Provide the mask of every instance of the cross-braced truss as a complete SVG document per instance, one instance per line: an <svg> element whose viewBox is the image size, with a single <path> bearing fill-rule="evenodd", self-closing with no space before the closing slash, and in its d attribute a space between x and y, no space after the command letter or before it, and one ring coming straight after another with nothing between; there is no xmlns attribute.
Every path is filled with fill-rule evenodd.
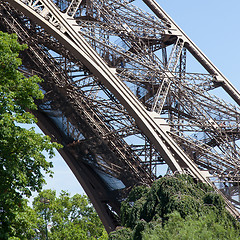
<svg viewBox="0 0 240 240"><path fill-rule="evenodd" d="M29 49L23 53L23 66L21 70L27 75L37 74L45 80L40 86L45 94L44 100L38 102L39 110L35 113L39 120L39 125L56 140L62 143L64 147L61 153L90 197L108 231L113 230L116 225L115 216L119 211L119 203L133 186L139 184L149 185L163 174L168 168L172 171L186 172L198 179L209 184L214 183L235 206L239 208L240 158L239 144L240 132L240 94L232 85L167 15L154 0L143 0L153 13L147 13L132 4L133 1L115 0L9 0L0 4L1 30L17 33L20 41L28 44ZM236 103L229 103L219 97L225 91ZM238 213L229 202L227 208L237 217ZM196 61L199 66L196 71L192 61Z"/></svg>

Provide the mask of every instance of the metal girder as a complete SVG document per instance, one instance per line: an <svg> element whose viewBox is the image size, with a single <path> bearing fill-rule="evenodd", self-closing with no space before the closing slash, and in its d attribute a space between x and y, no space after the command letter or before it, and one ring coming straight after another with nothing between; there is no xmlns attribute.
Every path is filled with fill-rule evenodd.
<svg viewBox="0 0 240 240"><path fill-rule="evenodd" d="M67 47L70 51L74 49L75 53L75 57L80 59L106 86L120 101L134 118L140 128L152 142L154 142L155 147L159 150L173 171L177 171L182 172L182 168L187 168L193 176L202 181L209 182L201 174L193 162L188 157L172 140L162 129L155 119L159 118L154 113L146 111L141 104L139 104L135 97L123 83L119 80L114 72L106 64L78 32L78 28L74 24L74 19L69 18L69 19L60 12L51 1L38 0L28 5L29 2L17 0L13 1L10 0L9 3L18 8L25 13L31 18L31 17L38 23L43 26L48 30L61 42ZM47 14L52 17L46 19Z"/></svg>
<svg viewBox="0 0 240 240"><path fill-rule="evenodd" d="M240 107L240 94L239 92L231 83L213 64L203 53L192 41L180 28L165 12L159 5L155 0L143 0L143 1L156 15L158 17L163 20L167 21L174 30L174 34L180 37L185 42L185 46L201 64L203 66L204 66L209 73L216 75L216 82L220 84L225 90L234 100Z"/></svg>
<svg viewBox="0 0 240 240"><path fill-rule="evenodd" d="M172 171L187 172L196 178L209 184L213 182L225 184L226 188L236 184L240 175L239 161L240 115L239 107L228 103L210 92L222 86L239 105L239 93L154 1L144 1L157 16L146 13L124 0L119 1L115 0L108 1L96 0L79 1L57 0L8 0L10 6L22 11L24 15L13 9L7 14L3 10L1 26L10 32L16 32L22 41L29 43L29 52L22 57L26 74L37 73L46 80L42 87L45 92L45 101L39 104L39 108L56 124L65 137L62 143L71 153L73 158L82 161L102 179L111 178L124 184L124 188L108 192L109 201L105 204L86 187L91 199L97 208L106 209L111 206L114 211L118 211L109 196L118 192L118 202L130 188L137 184L150 184L162 174L162 166L168 165ZM186 66L189 53L207 70L202 73L188 72ZM111 218L106 211L97 210L106 227L110 232L115 224ZM233 215L238 216L232 205L226 200L229 209ZM228 198L235 197L236 192L229 191ZM109 220L113 222L112 227L107 227ZM233 199L234 205L239 203ZM0 4L4 7L8 4Z"/></svg>
<svg viewBox="0 0 240 240"><path fill-rule="evenodd" d="M70 16L74 16L76 13L79 7L82 2L82 0L72 0L67 10L66 9L66 14Z"/></svg>
<svg viewBox="0 0 240 240"><path fill-rule="evenodd" d="M71 170L74 174L93 204L101 219L108 232L113 231L118 224L114 215L112 211L108 208L108 204L112 207L114 211L119 212L120 206L119 202L115 200L110 191L108 191L106 186L104 183L95 172L93 168L82 161L78 161L74 156L74 153L67 147L65 147L59 151L59 152L66 162ZM63 138L61 132L44 113L38 112L33 112L38 120L38 126L42 129L44 133L50 136L54 136L54 141L62 142Z"/></svg>

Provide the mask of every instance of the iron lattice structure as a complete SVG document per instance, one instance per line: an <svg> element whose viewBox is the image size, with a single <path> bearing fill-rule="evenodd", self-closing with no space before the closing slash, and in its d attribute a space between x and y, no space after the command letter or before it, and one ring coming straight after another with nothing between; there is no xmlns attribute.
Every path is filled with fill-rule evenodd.
<svg viewBox="0 0 240 240"><path fill-rule="evenodd" d="M19 40L30 47L22 54L23 62L22 72L28 76L36 74L45 80L40 86L45 95L44 100L37 102L39 110L35 112L42 130L64 146L60 152L90 198L105 226L108 231L114 230L118 223L116 216L119 212L121 202L132 187L141 184L149 185L167 171L188 173L199 180L216 186L223 193L229 209L234 216L239 216L235 208L239 206L239 186L240 168L239 164L240 112L240 94L234 87L161 8L154 0L142 0L152 13L145 12L131 3L135 1L117 0L9 0L0 2L0 30L17 33ZM234 103L229 103L219 97L224 93L232 98Z"/></svg>

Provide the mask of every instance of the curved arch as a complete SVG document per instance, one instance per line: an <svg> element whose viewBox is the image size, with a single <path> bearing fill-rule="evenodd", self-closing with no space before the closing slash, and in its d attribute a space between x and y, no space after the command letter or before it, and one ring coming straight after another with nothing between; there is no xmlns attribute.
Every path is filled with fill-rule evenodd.
<svg viewBox="0 0 240 240"><path fill-rule="evenodd" d="M148 111L117 75L116 69L109 67L106 63L84 38L79 32L79 28L74 18L59 11L51 1L45 0L34 1L35 5L31 4L27 5L28 1L12 0L7 1L13 6L20 10L27 16L43 27L72 53L76 59L79 59L101 82L105 87L111 91L135 120L139 128L147 137L155 147L172 170L181 172L187 169L188 172L201 181L209 183L206 177L198 168L192 160L179 146L172 135L169 135L169 129L166 123L162 122L157 113ZM110 225L111 218L108 218L106 212L102 211L103 205L96 207L97 203L94 204L102 218L106 218L105 225ZM170 87L170 80L175 77L171 71L170 71L164 74L163 81L166 87ZM177 43L176 41L175 46L177 56L183 49L183 45ZM92 195L91 200L93 201L100 197L93 194L94 190L89 190L88 195ZM171 63L175 66L175 61L179 56L171 58ZM210 122L211 118L208 122L213 129L215 127L214 122ZM73 171L78 175L76 167L72 167ZM86 185L87 190L92 187ZM237 213L232 210L233 214L238 215ZM110 232L113 228L113 224L109 230ZM79 181L84 183L84 180Z"/></svg>
<svg viewBox="0 0 240 240"><path fill-rule="evenodd" d="M192 161L187 156L162 129L160 125L153 119L158 117L153 113L146 111L142 105L131 92L114 73L114 69L110 69L107 65L91 47L80 34L77 33L77 27L73 27L69 22L74 20L58 11L57 9L51 1L47 1L41 0L44 4L46 8L54 14L61 25L60 30L31 8L19 0L12 1L10 0L9 2L46 29L72 52L74 52L75 57L81 60L100 80L119 100L128 111L135 119L139 127L153 143L166 160L172 171L177 171L181 172L183 168L187 168L191 173L194 176L201 181L208 182L204 176L200 172ZM172 147L171 151L168 150Z"/></svg>

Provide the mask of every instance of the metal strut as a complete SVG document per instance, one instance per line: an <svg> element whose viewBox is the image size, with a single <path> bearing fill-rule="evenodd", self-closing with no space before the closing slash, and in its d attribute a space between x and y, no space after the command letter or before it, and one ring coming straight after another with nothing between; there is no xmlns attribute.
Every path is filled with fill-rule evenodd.
<svg viewBox="0 0 240 240"><path fill-rule="evenodd" d="M225 195L237 206L235 198L240 177L239 159L240 155L238 141L240 137L240 109L211 94L210 90L221 87L240 105L239 93L231 84L168 16L155 1L148 0L144 1L155 14L155 16L145 12L124 0L103 1L99 0L73 1L63 0L7 0L10 4L9 11L2 11L3 20L0 25L10 31L16 32L23 41L29 41L29 55L23 59L25 70L41 73L45 81L41 87L46 91L46 102L39 103L39 107L44 114L37 113L38 118L47 121L45 132L67 136L63 139L57 138L65 147L63 155L67 160L96 208L108 231L114 230L115 223L113 219L114 211L118 213L120 201L130 188L137 184L150 184L161 175L162 166L168 165L173 172L187 172L197 179L211 185L213 181ZM207 71L203 73L187 72L186 67L187 54L192 54ZM230 203L225 199L229 210L234 216L238 217L238 213ZM80 178L80 172L87 167L92 180L86 176ZM62 124L61 128L51 115L59 115L60 111ZM164 54L163 62L158 55L160 49ZM59 130L50 128L52 120ZM24 13L22 14L11 8L13 7ZM4 9L9 5L0 4ZM98 189L93 187L98 184ZM111 182L117 182L116 186Z"/></svg>
<svg viewBox="0 0 240 240"><path fill-rule="evenodd" d="M203 53L192 41L180 28L166 13L159 5L155 0L143 0L143 1L156 15L158 17L168 22L175 31L177 31L175 34L181 37L186 44L186 47L193 55L206 69L209 73L217 75L216 76L216 80L223 88L233 99L240 107L240 94L239 92L231 83L213 64Z"/></svg>

